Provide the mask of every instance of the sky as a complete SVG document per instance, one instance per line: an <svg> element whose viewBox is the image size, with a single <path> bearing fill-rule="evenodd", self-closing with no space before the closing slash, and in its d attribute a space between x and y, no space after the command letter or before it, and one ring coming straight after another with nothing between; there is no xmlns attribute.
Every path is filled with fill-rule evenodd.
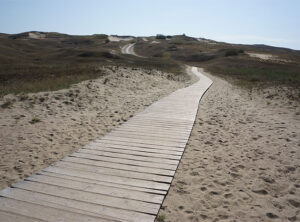
<svg viewBox="0 0 300 222"><path fill-rule="evenodd" d="M57 32L77 35L98 34L110 34L144 36L160 34L172 35L184 33L189 36L205 38L232 43L253 44L264 44L300 50L300 0L175 0L53 0L0 0L0 32L10 34L31 31Z"/></svg>

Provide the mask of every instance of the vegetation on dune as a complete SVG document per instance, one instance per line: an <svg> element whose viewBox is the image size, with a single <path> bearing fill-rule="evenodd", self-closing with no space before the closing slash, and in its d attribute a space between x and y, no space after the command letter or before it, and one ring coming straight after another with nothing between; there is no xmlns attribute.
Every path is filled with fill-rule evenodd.
<svg viewBox="0 0 300 222"><path fill-rule="evenodd" d="M90 79L97 78L104 75L96 64L84 65L80 65L72 64L74 65L54 64L22 64L14 66L0 66L0 96L2 96L11 93L16 93L14 94L22 93L35 92L56 90L66 88L75 83Z"/></svg>
<svg viewBox="0 0 300 222"><path fill-rule="evenodd" d="M150 69L156 68L171 73L169 79L180 80L184 77L180 64L167 59L170 55L164 52L164 60L154 58L148 59L129 57L120 53L120 42L110 42L106 35L78 36L73 36L56 33L42 33L45 39L30 39L28 33L22 33L20 34L3 36L0 40L0 97L10 93L16 93L14 94L56 90L66 88L73 84L86 80L96 78L103 76L100 67L104 65L119 65L145 68Z"/></svg>
<svg viewBox="0 0 300 222"><path fill-rule="evenodd" d="M183 80L188 78L182 68L184 63L205 68L212 73L237 80L244 85L250 86L265 83L287 85L298 88L300 84L300 51L261 45L234 45L201 38L197 39L183 35L171 36L159 36L151 38L157 42L145 41L141 38L137 38L131 41L135 46L135 52L147 58L122 55L119 48L125 43L109 41L107 35L74 36L57 33L41 33L33 32L37 37L40 33L41 39L31 39L28 32L14 35L2 35L0 39L0 97L9 93L21 93L45 91L66 88L75 83L85 80L104 76L99 67L112 64L150 69L158 69L170 73L169 78L175 80ZM279 64L269 61L263 61L247 56L248 51L260 53L265 52L293 61Z"/></svg>
<svg viewBox="0 0 300 222"><path fill-rule="evenodd" d="M285 63L281 64L265 61L258 61L258 60L241 57L233 58L226 58L218 59L209 63L203 64L203 66L210 72L226 78L228 78L239 84L243 86L250 87L277 85L284 85L288 86L293 87L299 90L300 82L300 69L299 65L295 64L289 64Z"/></svg>
<svg viewBox="0 0 300 222"><path fill-rule="evenodd" d="M226 57L231 56L236 56L240 54L240 53L244 53L244 50L240 49L241 50L235 49L228 49L226 50L225 51L225 55Z"/></svg>
<svg viewBox="0 0 300 222"><path fill-rule="evenodd" d="M259 45L235 45L204 39L197 40L193 38L181 35L182 36L175 36L169 41L161 40L159 44L152 45L141 41L136 44L135 50L140 54L150 57L163 58L163 54L167 51L170 55L170 59L175 61L206 68L210 72L232 80L242 86L250 87L268 85L284 85L292 87L299 90L300 82L299 80L300 76L300 52L295 50ZM283 59L283 60L291 60L291 62L285 62L277 63L273 61L266 61L253 58L248 56L246 52L268 53Z"/></svg>

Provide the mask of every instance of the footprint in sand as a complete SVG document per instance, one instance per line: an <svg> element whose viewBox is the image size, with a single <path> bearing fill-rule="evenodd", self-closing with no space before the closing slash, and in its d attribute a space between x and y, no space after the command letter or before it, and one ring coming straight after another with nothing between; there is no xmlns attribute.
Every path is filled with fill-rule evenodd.
<svg viewBox="0 0 300 222"><path fill-rule="evenodd" d="M289 199L288 202L293 206L297 208L300 208L300 201L295 200L293 199Z"/></svg>
<svg viewBox="0 0 300 222"><path fill-rule="evenodd" d="M271 219L274 219L279 218L277 215L270 212L265 214L267 215L266 216Z"/></svg>
<svg viewBox="0 0 300 222"><path fill-rule="evenodd" d="M226 194L224 196L226 199L231 198L234 196L230 193Z"/></svg>
<svg viewBox="0 0 300 222"><path fill-rule="evenodd" d="M263 189L258 189L260 190L253 190L251 191L257 194L263 195L267 195L269 193L267 191Z"/></svg>

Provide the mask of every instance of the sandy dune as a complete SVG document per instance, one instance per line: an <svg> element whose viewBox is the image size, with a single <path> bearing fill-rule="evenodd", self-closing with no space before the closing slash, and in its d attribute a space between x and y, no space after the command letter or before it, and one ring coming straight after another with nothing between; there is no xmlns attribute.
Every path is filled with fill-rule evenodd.
<svg viewBox="0 0 300 222"><path fill-rule="evenodd" d="M112 36L108 36L109 41L113 42L126 41L130 41L134 39L133 37L122 37Z"/></svg>
<svg viewBox="0 0 300 222"><path fill-rule="evenodd" d="M159 44L161 42L157 41L153 40L153 42L152 40L150 44Z"/></svg>
<svg viewBox="0 0 300 222"><path fill-rule="evenodd" d="M46 34L41 34L43 33L34 32L36 33L28 33L28 37L32 39L42 39L46 38Z"/></svg>
<svg viewBox="0 0 300 222"><path fill-rule="evenodd" d="M198 114L191 136L169 192L160 211L160 215L165 215L165 221L177 222L196 221L299 221L300 217L300 114L299 105L292 105L283 100L268 102L264 99L258 99L263 95L253 95L249 96L248 92L236 88L227 82L207 74L214 82L200 103Z"/></svg>
<svg viewBox="0 0 300 222"><path fill-rule="evenodd" d="M185 86L185 83L181 82L169 80L165 77L169 74L153 70L144 70L128 68L121 68L113 67L109 69L105 69L107 75L101 78L94 80L86 81L75 85L69 89L61 90L54 92L48 92L29 94L28 97L7 95L5 99L16 100L11 108L0 108L1 113L0 120L0 142L1 146L0 153L0 189L20 180L45 167L80 148L90 142L104 135L115 127L121 124L135 114L162 97L177 89ZM4 104L1 100L0 104Z"/></svg>
<svg viewBox="0 0 300 222"><path fill-rule="evenodd" d="M291 61L284 59L280 58L277 56L271 54L255 53L247 52L247 54L251 57L266 61L271 61L281 63L291 62Z"/></svg>

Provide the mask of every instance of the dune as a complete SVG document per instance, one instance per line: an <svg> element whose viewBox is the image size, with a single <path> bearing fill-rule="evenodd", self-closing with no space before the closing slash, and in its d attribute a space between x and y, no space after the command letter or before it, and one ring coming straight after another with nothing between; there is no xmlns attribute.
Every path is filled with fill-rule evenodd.
<svg viewBox="0 0 300 222"><path fill-rule="evenodd" d="M130 41L134 39L133 37L124 37L112 36L108 36L109 41L113 42L126 41Z"/></svg>
<svg viewBox="0 0 300 222"><path fill-rule="evenodd" d="M7 95L0 102L1 106L0 127L0 142L1 146L0 153L1 162L0 167L0 189L15 183L39 170L44 168L64 157L92 141L104 135L111 130L126 121L136 113L143 110L155 101L177 89L184 87L186 83L167 79L168 73L164 73L160 71L121 67L102 68L107 73L103 77L98 79L85 81L75 85L68 89L50 92L31 93L27 95ZM2 106L7 100L12 101L9 107Z"/></svg>

